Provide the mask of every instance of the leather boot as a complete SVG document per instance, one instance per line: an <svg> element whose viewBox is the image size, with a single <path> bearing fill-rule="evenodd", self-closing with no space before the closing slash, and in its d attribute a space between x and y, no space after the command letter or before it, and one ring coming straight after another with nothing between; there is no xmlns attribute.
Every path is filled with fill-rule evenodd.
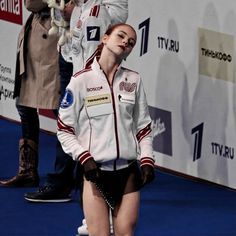
<svg viewBox="0 0 236 236"><path fill-rule="evenodd" d="M38 170L38 146L34 141L26 139L20 139L19 144L19 170L17 175L12 178L8 180L4 180L0 181L1 186L12 187L38 187L39 183L39 178L37 168Z"/></svg>

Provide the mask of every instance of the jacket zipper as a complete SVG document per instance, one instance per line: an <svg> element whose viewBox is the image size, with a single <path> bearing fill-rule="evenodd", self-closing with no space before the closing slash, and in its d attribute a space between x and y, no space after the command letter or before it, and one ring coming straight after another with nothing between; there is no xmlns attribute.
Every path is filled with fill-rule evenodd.
<svg viewBox="0 0 236 236"><path fill-rule="evenodd" d="M114 114L114 121L115 131L116 143L117 153L117 157L115 161L114 160L114 164L113 167L115 172L116 168L116 160L118 160L120 156L119 147L118 137L117 124L117 118L115 104L116 106L114 95L113 86L115 75L118 72L115 72L112 82L112 84L110 84L108 78L107 78L105 74L105 76L109 85L109 86L111 93L112 99L112 103Z"/></svg>

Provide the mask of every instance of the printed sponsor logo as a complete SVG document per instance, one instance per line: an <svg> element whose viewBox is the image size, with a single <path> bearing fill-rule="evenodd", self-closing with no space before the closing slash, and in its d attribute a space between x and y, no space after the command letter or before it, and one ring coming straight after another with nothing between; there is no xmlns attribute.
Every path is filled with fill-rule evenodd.
<svg viewBox="0 0 236 236"><path fill-rule="evenodd" d="M211 145L212 150L212 154L216 156L222 157L224 158L233 160L234 158L234 148L232 147L227 146L214 142L212 142Z"/></svg>
<svg viewBox="0 0 236 236"><path fill-rule="evenodd" d="M98 91L102 90L103 88L104 87L101 86L97 87L87 88L87 92L91 92Z"/></svg>
<svg viewBox="0 0 236 236"><path fill-rule="evenodd" d="M178 53L179 51L179 41L173 40L175 39L166 38L162 36L158 36L157 39L158 44L158 48Z"/></svg>
<svg viewBox="0 0 236 236"><path fill-rule="evenodd" d="M208 57L215 59L226 61L231 62L232 60L232 56L228 54L228 56L226 53L220 52L215 51L203 48L201 48L202 55Z"/></svg>
<svg viewBox="0 0 236 236"><path fill-rule="evenodd" d="M100 39L100 27L96 26L88 26L87 29L87 40L90 41L99 41Z"/></svg>
<svg viewBox="0 0 236 236"><path fill-rule="evenodd" d="M14 79L10 78L12 77L12 69L8 66L6 66L2 64L0 64L0 81L2 81L10 84L14 84Z"/></svg>
<svg viewBox="0 0 236 236"><path fill-rule="evenodd" d="M119 87L120 91L124 91L132 93L130 92L132 92L136 89L137 85L136 83L131 83L123 81L121 83L120 81Z"/></svg>
<svg viewBox="0 0 236 236"><path fill-rule="evenodd" d="M194 135L194 139L193 141L194 145L193 154L193 161L199 160L202 156L202 149L203 139L204 127L204 123L201 123L192 129L192 135ZM234 148L214 142L211 142L210 146L212 155L232 160L234 159Z"/></svg>
<svg viewBox="0 0 236 236"><path fill-rule="evenodd" d="M22 0L0 0L0 19L6 21L22 25Z"/></svg>
<svg viewBox="0 0 236 236"><path fill-rule="evenodd" d="M13 91L3 87L3 84L0 88L0 100L5 99L3 100L9 99L13 99L13 94L14 92Z"/></svg>
<svg viewBox="0 0 236 236"><path fill-rule="evenodd" d="M73 100L74 100L72 91L68 89L66 89L65 94L61 102L60 107L65 109L66 108L67 108L73 104Z"/></svg>
<svg viewBox="0 0 236 236"><path fill-rule="evenodd" d="M148 48L149 34L150 22L150 18L147 18L147 19L139 24L139 30L141 30L141 39L140 56L141 56L147 53L148 52Z"/></svg>
<svg viewBox="0 0 236 236"><path fill-rule="evenodd" d="M222 33L206 29L200 28L198 29L199 45L199 74L205 75L211 77L227 81L234 82L234 36L232 35Z"/></svg>
<svg viewBox="0 0 236 236"><path fill-rule="evenodd" d="M153 148L156 152L159 152L169 156L172 156L172 123L171 112L153 107L149 107L150 115L153 121Z"/></svg>
<svg viewBox="0 0 236 236"><path fill-rule="evenodd" d="M202 141L203 137L204 123L202 123L192 129L192 135L194 135L194 144L193 157L193 161L195 161L201 158L202 150Z"/></svg>
<svg viewBox="0 0 236 236"><path fill-rule="evenodd" d="M147 19L139 24L139 30L141 30L141 39L140 52L140 56L142 56L148 52L149 37L150 25L150 18L147 18ZM161 36L157 36L157 45L159 49L167 50L173 52L178 53L180 48L179 45L180 45L179 41Z"/></svg>
<svg viewBox="0 0 236 236"><path fill-rule="evenodd" d="M103 95L99 95L87 97L85 99L85 104L87 107L97 105L109 103L111 102L110 95L111 94L101 94Z"/></svg>
<svg viewBox="0 0 236 236"><path fill-rule="evenodd" d="M132 104L135 104L135 97L131 95L123 94L119 94L118 96L118 100L121 102Z"/></svg>

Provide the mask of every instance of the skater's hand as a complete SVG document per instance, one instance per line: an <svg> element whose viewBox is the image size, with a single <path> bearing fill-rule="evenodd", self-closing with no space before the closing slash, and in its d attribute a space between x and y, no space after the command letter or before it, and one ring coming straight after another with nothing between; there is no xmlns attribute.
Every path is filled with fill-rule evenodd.
<svg viewBox="0 0 236 236"><path fill-rule="evenodd" d="M98 182L101 176L101 172L99 168L93 158L90 158L90 159L86 161L83 165L84 169L84 173L86 180L93 182Z"/></svg>
<svg viewBox="0 0 236 236"><path fill-rule="evenodd" d="M141 167L141 175L142 185L148 184L149 183L153 181L155 177L155 175L154 168L150 165L144 165L142 166Z"/></svg>

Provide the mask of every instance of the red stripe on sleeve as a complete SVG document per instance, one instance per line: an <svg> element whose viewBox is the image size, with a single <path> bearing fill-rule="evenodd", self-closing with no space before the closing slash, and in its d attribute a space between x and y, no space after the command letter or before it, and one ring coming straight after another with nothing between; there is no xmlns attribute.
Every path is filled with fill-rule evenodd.
<svg viewBox="0 0 236 236"><path fill-rule="evenodd" d="M57 120L57 129L60 131L66 132L71 134L75 134L74 129L74 128L63 123L61 119L59 117Z"/></svg>
<svg viewBox="0 0 236 236"><path fill-rule="evenodd" d="M79 160L82 165L88 160L92 158L91 154L87 151L83 152L79 157Z"/></svg>
<svg viewBox="0 0 236 236"><path fill-rule="evenodd" d="M151 131L151 123L149 123L146 127L141 130L140 130L136 136L139 143L145 136L147 136Z"/></svg>
<svg viewBox="0 0 236 236"><path fill-rule="evenodd" d="M144 157L140 159L142 160L141 161L140 166L146 165L150 165L150 166L154 167L154 159L153 159L149 157Z"/></svg>

